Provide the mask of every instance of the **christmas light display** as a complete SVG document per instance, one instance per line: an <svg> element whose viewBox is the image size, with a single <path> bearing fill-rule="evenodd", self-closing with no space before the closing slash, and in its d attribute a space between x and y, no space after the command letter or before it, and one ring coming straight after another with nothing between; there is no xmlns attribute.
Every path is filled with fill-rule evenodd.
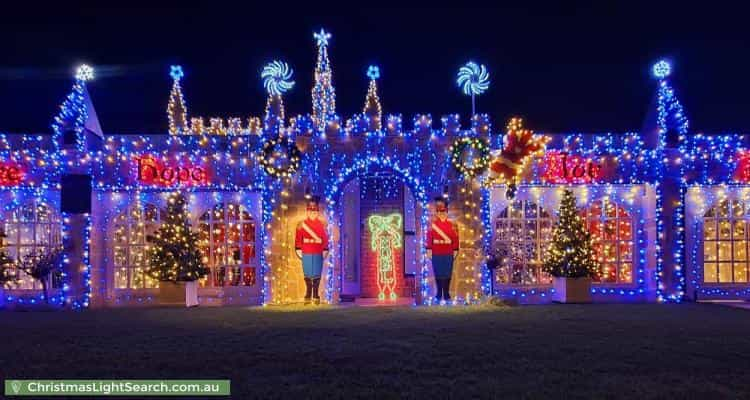
<svg viewBox="0 0 750 400"><path fill-rule="evenodd" d="M370 176L380 176L380 190L391 191L403 184L413 196L414 216L402 215L403 227L414 221L415 246L403 252L418 272L416 304L434 304L435 285L423 245L431 216L427 198L444 195L452 199L450 213L457 218L462 243L455 267L457 291L451 303L470 303L483 294L517 298L524 302L546 302L553 290L541 266L565 188L574 191L578 216L592 236L591 259L602 264L591 290L595 300L662 301L750 297L747 257L740 249L750 238L739 226L750 220L749 151L746 137L735 134L706 135L689 131L688 118L668 80L674 71L671 64L659 61L650 70L656 80L656 107L644 133L547 133L537 136L513 118L504 132L496 132L487 115L473 115L465 127L459 115L383 115L377 91L380 68L368 68L369 87L364 112L347 119L335 114L335 97L328 54L329 32L315 33L318 55L312 114L286 118L282 95L292 87L290 66L280 62L272 63L261 74L269 98L263 118L188 118L181 86L184 76L181 66L171 67L172 89L167 107L166 135L100 135L97 118L87 87L94 75L92 69L81 68L52 125L52 135L0 135L0 196L1 228L46 230L68 244L60 289L51 291L50 302L78 309L96 305L158 302L145 283L127 280L124 289L110 281L121 267L115 241L125 214L163 208L174 189L185 192L189 216L199 232L211 232L223 211L219 232L253 228L253 235L215 235L221 238L239 238L241 267L232 265L234 244L203 243L203 248L222 249L224 261L211 270L242 268L240 281L248 283L248 291L224 294L245 305L286 303L295 296L286 266L293 264L293 246L287 238L306 196L324 194L331 254L323 260L322 299L336 303L342 286L341 242L344 185L356 179L366 188ZM91 214L62 212L62 178L73 175L91 176ZM487 69L475 64L461 78L461 88L469 95L481 95L490 85ZM13 213L43 203L55 213L50 221L13 220ZM6 290L8 304L39 304L45 299L36 289ZM151 221L128 216L126 233L143 223L154 229L164 224L161 218ZM486 257L502 251L507 261L491 273L486 267ZM491 151L489 173L482 173L483 150ZM249 240L258 251L245 260L244 247ZM135 274L146 264L127 264L126 273ZM248 217L228 218L229 210L246 212ZM130 255L149 245L135 242Z"/></svg>
<svg viewBox="0 0 750 400"><path fill-rule="evenodd" d="M148 236L147 239L151 246L148 250L149 268L146 272L157 280L164 282L195 281L205 276L209 271L203 262L203 258L199 249L199 238L198 233L193 231L186 208L187 199L179 192L170 196L164 218L160 227L152 236Z"/></svg>
<svg viewBox="0 0 750 400"><path fill-rule="evenodd" d="M380 76L380 72L379 67L372 65L368 67L367 74L370 79L363 114L369 120L368 131L382 131L382 110L380 101L377 90L377 81Z"/></svg>
<svg viewBox="0 0 750 400"><path fill-rule="evenodd" d="M577 278L594 276L600 272L601 266L594 255L591 233L587 230L584 221L578 214L576 206L576 200L572 191L565 190L562 197L558 220L552 233L551 244L547 250L547 255L544 261L544 271L555 277Z"/></svg>
<svg viewBox="0 0 750 400"><path fill-rule="evenodd" d="M287 178L294 174L299 168L302 154L295 144L285 137L275 139L269 139L263 147L262 154L260 161L267 174L277 178Z"/></svg>
<svg viewBox="0 0 750 400"><path fill-rule="evenodd" d="M472 178L482 174L486 170L490 160L489 158L490 154L487 144L480 138L474 138L464 137L456 140L451 146L449 150L451 153L451 161L454 167L460 174L466 178Z"/></svg>
<svg viewBox="0 0 750 400"><path fill-rule="evenodd" d="M368 226L370 234L370 246L372 251L376 252L377 256L377 284L379 292L378 295L379 300L383 300L387 298L394 300L399 296L395 291L397 284L397 275L395 257L396 257L395 250L402 247L402 216L399 214L392 214L388 215L371 215L368 219Z"/></svg>
<svg viewBox="0 0 750 400"><path fill-rule="evenodd" d="M184 134L188 133L188 126L187 107L184 100L180 83L181 79L185 76L181 66L177 65L172 65L170 68L170 75L173 80L173 84L168 103L167 111L169 124L169 130L170 134Z"/></svg>
<svg viewBox="0 0 750 400"><path fill-rule="evenodd" d="M319 131L324 132L328 123L336 114L336 97L332 79L333 74L328 55L328 41L331 37L331 34L322 29L318 33L314 33L318 50L317 60L314 75L314 86L312 90L312 118L315 125Z"/></svg>

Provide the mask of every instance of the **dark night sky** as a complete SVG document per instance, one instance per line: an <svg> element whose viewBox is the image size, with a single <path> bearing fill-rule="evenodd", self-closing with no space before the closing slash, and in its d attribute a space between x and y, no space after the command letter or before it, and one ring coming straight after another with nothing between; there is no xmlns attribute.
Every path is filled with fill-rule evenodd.
<svg viewBox="0 0 750 400"><path fill-rule="evenodd" d="M0 19L0 132L48 132L51 118L70 86L73 67L83 60L97 67L97 78L89 87L103 127L107 133L160 133L166 131L165 107L170 86L168 65L180 62L187 73L183 85L191 116L261 116L265 100L258 73L264 63L278 57L289 62L295 70L296 88L286 96L288 114L309 113L315 50L312 32L323 26L333 34L330 50L334 71L338 113L346 117L361 111L367 86L365 69L372 62L381 66L380 92L385 113L403 113L407 127L414 113L430 112L437 122L440 115L456 112L467 115L471 101L460 93L453 80L458 67L470 58L487 65L492 75L491 89L478 101L479 111L490 113L497 126L513 115L523 115L531 128L545 131L588 132L639 130L655 89L647 70L660 55L672 58L675 70L671 78L690 118L693 131L750 133L750 78L750 30L746 24L746 11L711 4L712 8L688 10L660 3L644 8L600 1L578 6L462 10L418 9L339 10L332 5L318 10L287 7L263 9L257 6L219 7L215 1L195 8L130 9L84 8L79 10L43 8L4 11Z"/></svg>

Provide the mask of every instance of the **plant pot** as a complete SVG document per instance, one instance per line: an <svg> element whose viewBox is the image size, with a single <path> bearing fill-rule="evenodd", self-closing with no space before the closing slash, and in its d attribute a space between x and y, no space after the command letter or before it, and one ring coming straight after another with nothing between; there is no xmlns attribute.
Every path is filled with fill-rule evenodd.
<svg viewBox="0 0 750 400"><path fill-rule="evenodd" d="M591 278L577 278L555 277L553 279L554 294L552 292L552 301L560 303L591 303Z"/></svg>
<svg viewBox="0 0 750 400"><path fill-rule="evenodd" d="M195 307L199 305L198 298L198 281L189 281L185 283L185 303L186 307Z"/></svg>
<svg viewBox="0 0 750 400"><path fill-rule="evenodd" d="M191 307L198 306L198 281L189 281L187 282L182 281L178 282L159 282L159 298L160 304L167 305L184 305L187 307Z"/></svg>

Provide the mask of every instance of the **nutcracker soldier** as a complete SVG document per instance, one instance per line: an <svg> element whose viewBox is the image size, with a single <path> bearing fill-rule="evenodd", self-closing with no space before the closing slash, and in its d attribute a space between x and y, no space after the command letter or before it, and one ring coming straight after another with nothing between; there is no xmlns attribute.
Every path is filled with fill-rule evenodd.
<svg viewBox="0 0 750 400"><path fill-rule="evenodd" d="M319 197L314 197L307 201L306 210L306 218L297 225L295 237L295 248L297 256L301 259L306 288L305 297L305 304L309 304L312 298L316 304L320 304L319 291L319 286L322 272L323 262L328 252L328 243L327 224L320 218L319 201Z"/></svg>
<svg viewBox="0 0 750 400"><path fill-rule="evenodd" d="M437 290L436 301L448 301L451 299L449 291L454 261L458 253L459 245L459 239L457 226L453 222L448 219L448 214L447 201L441 197L437 197L434 202L436 219L434 218L427 232L427 243L426 248L429 256L432 260L432 264L436 281Z"/></svg>

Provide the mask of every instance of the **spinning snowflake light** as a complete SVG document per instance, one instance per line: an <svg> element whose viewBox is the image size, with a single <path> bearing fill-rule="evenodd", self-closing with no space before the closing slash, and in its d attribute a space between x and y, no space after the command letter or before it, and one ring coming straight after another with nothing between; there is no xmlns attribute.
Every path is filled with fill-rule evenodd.
<svg viewBox="0 0 750 400"><path fill-rule="evenodd" d="M281 95L289 90L294 86L295 82L291 80L293 75L293 71L287 63L276 60L269 63L264 67L261 73L261 76L265 90L271 95Z"/></svg>
<svg viewBox="0 0 750 400"><path fill-rule="evenodd" d="M668 62L664 60L659 60L652 68L652 75L658 79L663 79L669 76L671 72L671 66Z"/></svg>
<svg viewBox="0 0 750 400"><path fill-rule="evenodd" d="M93 79L94 77L94 69L90 66L86 64L82 64L77 68L76 73L76 79L79 80L86 82L84 81L89 81Z"/></svg>
<svg viewBox="0 0 750 400"><path fill-rule="evenodd" d="M468 62L459 69L457 76L457 83L465 95L470 95L472 98L472 115L475 115L475 97L484 93L489 87L489 73L484 65L479 65L473 62Z"/></svg>

